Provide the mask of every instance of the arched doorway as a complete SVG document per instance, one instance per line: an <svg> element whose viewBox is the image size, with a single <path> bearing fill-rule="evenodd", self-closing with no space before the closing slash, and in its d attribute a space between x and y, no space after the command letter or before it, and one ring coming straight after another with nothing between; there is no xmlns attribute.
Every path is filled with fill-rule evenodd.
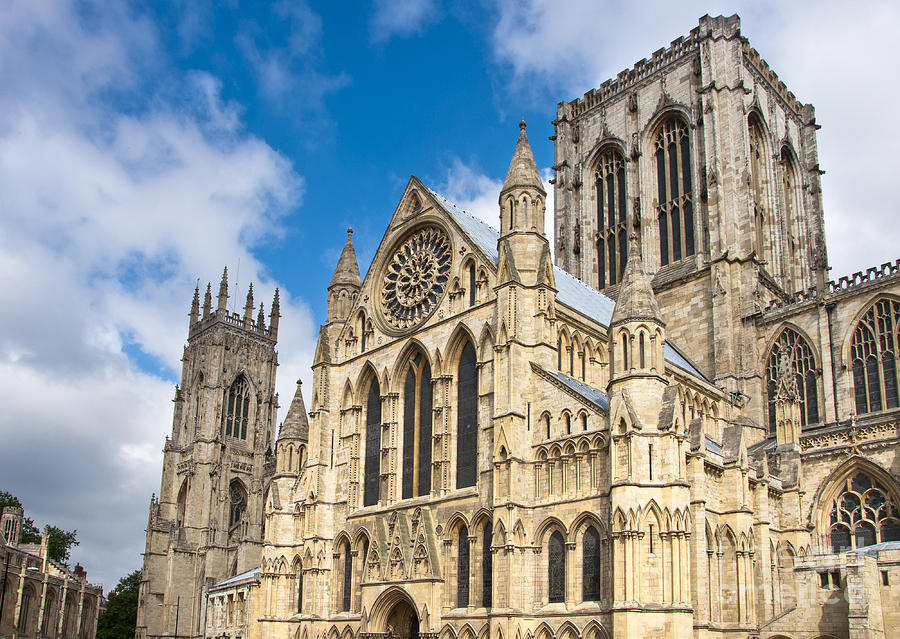
<svg viewBox="0 0 900 639"><path fill-rule="evenodd" d="M368 631L363 633L373 639L379 638L410 639L420 639L420 619L413 601L409 594L403 589L395 586L380 594L372 606L372 612L368 620Z"/></svg>
<svg viewBox="0 0 900 639"><path fill-rule="evenodd" d="M397 602L388 614L385 626L385 632L390 636L398 637L400 639L419 639L419 621L418 616L414 608L405 599Z"/></svg>

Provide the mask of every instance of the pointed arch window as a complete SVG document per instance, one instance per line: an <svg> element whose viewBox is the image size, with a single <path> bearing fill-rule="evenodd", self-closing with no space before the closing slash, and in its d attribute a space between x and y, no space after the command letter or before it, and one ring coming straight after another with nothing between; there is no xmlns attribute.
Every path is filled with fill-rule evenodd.
<svg viewBox="0 0 900 639"><path fill-rule="evenodd" d="M784 209L784 222L787 233L788 252L796 256L795 261L803 273L804 267L804 254L799 252L800 242L800 225L798 189L799 182L793 153L788 146L783 146L781 153L782 177L781 181L782 197ZM793 289L799 288L800 281L794 283ZM792 271L791 276L796 276L796 270Z"/></svg>
<svg viewBox="0 0 900 639"><path fill-rule="evenodd" d="M298 569L297 580L297 612L302 614L303 610L303 570L301 565Z"/></svg>
<svg viewBox="0 0 900 639"><path fill-rule="evenodd" d="M240 523L247 506L247 496L244 488L239 481L236 480L231 482L230 489L229 527L229 529Z"/></svg>
<svg viewBox="0 0 900 639"><path fill-rule="evenodd" d="M429 494L431 489L433 390L430 365L422 353L418 352L411 358L407 368L404 390L403 472L402 499Z"/></svg>
<svg viewBox="0 0 900 639"><path fill-rule="evenodd" d="M785 328L779 336L772 348L769 356L766 375L769 425L770 432L774 432L776 425L776 407L779 400L779 393L795 398L800 406L801 427L818 423L819 419L817 372L812 350L807 341L793 329Z"/></svg>
<svg viewBox="0 0 900 639"><path fill-rule="evenodd" d="M366 444L364 474L364 494L363 505L366 506L378 504L379 494L381 449L381 400L380 387L377 379L373 379L370 386L366 406Z"/></svg>
<svg viewBox="0 0 900 639"><path fill-rule="evenodd" d="M655 158L657 173L658 196L657 213L660 243L660 263L663 266L680 260L695 253L692 186L689 131L686 122L675 116L671 116L660 128L655 141Z"/></svg>
<svg viewBox="0 0 900 639"><path fill-rule="evenodd" d="M750 163L751 193L755 234L755 245L757 254L762 260L769 261L769 248L767 240L767 230L768 214L767 210L768 196L766 186L766 159L764 137L762 125L757 114L753 111L748 118L748 132L750 156Z"/></svg>
<svg viewBox="0 0 900 639"><path fill-rule="evenodd" d="M548 544L548 603L561 603L565 601L565 545L563 537L559 531L555 531L550 537Z"/></svg>
<svg viewBox="0 0 900 639"><path fill-rule="evenodd" d="M600 564L601 560L600 549L600 534L594 526L589 526L585 532L583 539L582 590L582 600L587 601L600 601L601 585Z"/></svg>
<svg viewBox="0 0 900 639"><path fill-rule="evenodd" d="M898 407L898 352L898 331L900 331L900 303L894 300L884 299L875 303L863 317L858 324L854 334L851 351L856 412L860 414Z"/></svg>
<svg viewBox="0 0 900 639"><path fill-rule="evenodd" d="M465 525L461 525L458 530L457 549L457 598L456 607L461 608L467 607L469 603L469 582L470 560L470 552L468 534L468 530Z"/></svg>
<svg viewBox="0 0 900 639"><path fill-rule="evenodd" d="M477 477L478 435L478 375L476 355L473 345L467 341L461 352L458 368L457 389L457 454L456 467L457 473L456 488L475 486Z"/></svg>
<svg viewBox="0 0 900 639"><path fill-rule="evenodd" d="M900 541L900 512L897 505L884 485L861 471L846 479L842 491L832 502L829 522L832 551L836 553L884 542L893 541Z"/></svg>
<svg viewBox="0 0 900 639"><path fill-rule="evenodd" d="M352 556L349 542L345 541L343 545L343 573L342 596L342 602L341 611L351 611L352 581Z"/></svg>
<svg viewBox="0 0 900 639"><path fill-rule="evenodd" d="M487 522L483 528L482 551L482 606L488 608L492 608L492 551L491 551L493 532L492 522Z"/></svg>
<svg viewBox="0 0 900 639"><path fill-rule="evenodd" d="M250 406L250 387L244 375L239 375L234 381L226 392L224 397L225 407L222 414L222 426L225 436L246 440Z"/></svg>
<svg viewBox="0 0 900 639"><path fill-rule="evenodd" d="M617 150L609 149L600 155L595 173L595 192L597 203L598 288L615 285L619 282L624 272L628 248L626 240L626 187L624 158Z"/></svg>
<svg viewBox="0 0 900 639"><path fill-rule="evenodd" d="M476 270L475 263L471 262L468 267L468 289L469 287L468 296L468 302L470 307L475 305L476 301Z"/></svg>

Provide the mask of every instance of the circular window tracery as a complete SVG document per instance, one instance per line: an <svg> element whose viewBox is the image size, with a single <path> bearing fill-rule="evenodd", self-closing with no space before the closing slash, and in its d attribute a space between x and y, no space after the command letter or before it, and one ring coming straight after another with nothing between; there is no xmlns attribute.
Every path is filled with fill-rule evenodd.
<svg viewBox="0 0 900 639"><path fill-rule="evenodd" d="M393 328L402 330L414 327L426 319L436 308L446 288L451 262L451 248L446 233L432 226L420 229L409 236L400 243L386 269L382 289L382 309L386 320Z"/></svg>

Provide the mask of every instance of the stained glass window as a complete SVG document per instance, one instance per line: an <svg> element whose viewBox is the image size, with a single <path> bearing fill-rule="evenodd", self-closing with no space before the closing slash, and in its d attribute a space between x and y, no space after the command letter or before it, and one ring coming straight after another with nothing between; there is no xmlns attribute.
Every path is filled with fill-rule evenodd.
<svg viewBox="0 0 900 639"><path fill-rule="evenodd" d="M458 382L457 405L458 409L457 430L457 488L476 485L477 472L478 404L478 375L475 348L468 341L461 352L458 369Z"/></svg>
<svg viewBox="0 0 900 639"><path fill-rule="evenodd" d="M767 366L767 392L769 425L770 431L774 432L776 425L776 405L780 383L787 383L800 405L801 426L819 423L819 413L817 389L817 373L812 350L806 340L797 332L789 328L785 328L772 347ZM784 379L789 375L792 379Z"/></svg>
<svg viewBox="0 0 900 639"><path fill-rule="evenodd" d="M611 148L600 156L595 173L595 191L597 203L597 227L598 267L599 289L617 284L622 276L627 257L626 228L626 205L625 162L621 154Z"/></svg>
<svg viewBox="0 0 900 639"><path fill-rule="evenodd" d="M457 608L467 607L469 603L469 581L470 559L468 532L467 527L463 525L459 527L458 536L457 575Z"/></svg>
<svg viewBox="0 0 900 639"><path fill-rule="evenodd" d="M832 552L839 552L889 541L900 541L900 512L885 487L864 473L858 473L846 481L844 489L832 503L829 523Z"/></svg>
<svg viewBox="0 0 900 639"><path fill-rule="evenodd" d="M433 394L430 365L421 353L417 353L410 361L404 386L403 476L402 495L403 499L429 494L431 487L431 453Z"/></svg>
<svg viewBox="0 0 900 639"><path fill-rule="evenodd" d="M656 158L658 192L657 215L659 227L660 249L660 264L664 265L680 260L695 253L689 131L686 124L680 118L670 117L661 128L656 139Z"/></svg>
<svg viewBox="0 0 900 639"><path fill-rule="evenodd" d="M565 546L563 536L559 531L555 531L550 537L548 545L548 587L549 603L562 603L565 599Z"/></svg>
<svg viewBox="0 0 900 639"><path fill-rule="evenodd" d="M601 566L600 541L600 535L594 526L589 526L584 535L583 542L583 563L582 567L583 575L583 601L599 601L601 593L601 581L600 570Z"/></svg>
<svg viewBox="0 0 900 639"><path fill-rule="evenodd" d="M492 527L492 523L488 522L485 526L483 531L482 550L482 606L486 608L492 607L492 554L491 549L493 532Z"/></svg>
<svg viewBox="0 0 900 639"><path fill-rule="evenodd" d="M246 508L246 493L242 485L237 481L232 481L230 488L229 528L239 523Z"/></svg>
<svg viewBox="0 0 900 639"><path fill-rule="evenodd" d="M343 546L343 576L342 599L342 611L347 611L351 610L352 582L352 557L349 542L345 542Z"/></svg>
<svg viewBox="0 0 900 639"><path fill-rule="evenodd" d="M897 360L899 351L898 346L898 331L900 331L900 303L893 300L884 299L876 302L859 322L854 335L851 352L856 412L860 414L898 407L898 371Z"/></svg>
<svg viewBox="0 0 900 639"><path fill-rule="evenodd" d="M380 387L377 379L373 379L368 396L366 410L366 443L364 477L364 506L377 504L379 496L381 442L381 404Z"/></svg>
<svg viewBox="0 0 900 639"><path fill-rule="evenodd" d="M224 400L225 404L222 414L222 428L226 437L246 439L250 404L250 387L243 375L239 375L225 393Z"/></svg>

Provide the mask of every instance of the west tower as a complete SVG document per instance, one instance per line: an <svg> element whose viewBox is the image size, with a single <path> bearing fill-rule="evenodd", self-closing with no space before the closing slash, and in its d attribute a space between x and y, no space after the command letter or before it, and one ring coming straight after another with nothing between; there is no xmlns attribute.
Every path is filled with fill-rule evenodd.
<svg viewBox="0 0 900 639"><path fill-rule="evenodd" d="M201 308L199 288L195 291L190 312L188 340L184 349L181 384L176 387L172 431L165 441L163 470L159 497L151 499L136 632L136 637L193 636L202 635L205 589L216 582L257 566L261 550L264 494L274 470L274 431L277 406L275 387L277 360L276 347L280 305L276 290L267 325L262 303L256 314L252 285L248 289L243 315L229 310L227 268L221 280L215 310L209 284Z"/></svg>

